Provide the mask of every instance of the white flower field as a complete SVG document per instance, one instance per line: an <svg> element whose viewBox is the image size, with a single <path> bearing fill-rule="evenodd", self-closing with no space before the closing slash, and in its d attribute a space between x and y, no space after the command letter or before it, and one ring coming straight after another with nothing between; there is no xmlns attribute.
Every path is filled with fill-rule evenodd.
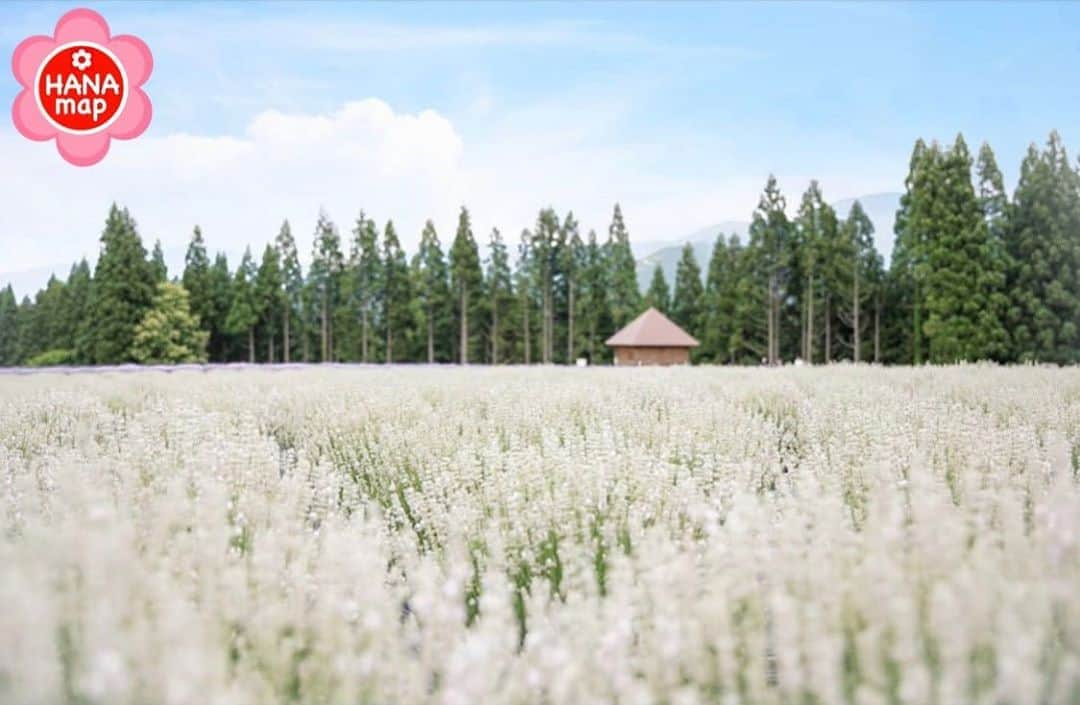
<svg viewBox="0 0 1080 705"><path fill-rule="evenodd" d="M1080 369L965 367L889 369L844 365L825 368L746 369L350 368L0 375L0 702L21 704L525 704L1007 704L1080 703Z"/></svg>

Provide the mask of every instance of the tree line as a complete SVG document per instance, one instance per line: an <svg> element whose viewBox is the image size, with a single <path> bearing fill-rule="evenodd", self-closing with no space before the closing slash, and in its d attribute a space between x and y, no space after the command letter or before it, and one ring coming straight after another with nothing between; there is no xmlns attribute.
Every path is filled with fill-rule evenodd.
<svg viewBox="0 0 1080 705"><path fill-rule="evenodd" d="M211 257L200 228L195 226L181 273L170 280L159 242L148 255L131 214L114 204L107 217L96 267L80 260L64 281L54 276L36 296L17 301L11 286L0 291L0 364L17 365L203 362L344 362L569 363L582 356L596 363L611 359L603 341L650 305L655 306L700 340L696 361L735 364L852 360L898 364L947 363L965 360L1077 362L1080 354L1080 177L1055 131L1041 150L1032 145L1022 161L1018 184L1010 199L991 148L984 143L974 159L961 135L950 146L916 141L896 221L893 257L887 269L873 242L874 226L857 201L843 220L825 201L820 184L811 181L792 216L773 176L767 180L745 240L719 233L703 273L689 244L683 248L672 288L658 266L645 293L639 291L629 233L617 203L605 237L583 232L572 212L561 217L549 206L512 246L494 229L481 249L464 206L447 247L430 220L424 226L416 253L407 258L392 220L381 226L362 212L345 234L323 213L315 226L310 264L305 271L288 221L257 258L249 248L233 269L222 252Z"/></svg>

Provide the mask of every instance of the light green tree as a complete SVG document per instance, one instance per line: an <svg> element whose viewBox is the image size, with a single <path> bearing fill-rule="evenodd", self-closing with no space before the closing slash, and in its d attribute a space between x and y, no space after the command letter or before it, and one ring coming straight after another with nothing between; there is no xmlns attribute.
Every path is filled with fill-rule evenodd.
<svg viewBox="0 0 1080 705"><path fill-rule="evenodd" d="M198 318L191 312L188 293L180 284L164 281L159 283L152 304L136 327L130 354L131 358L140 363L151 364L201 363L207 361L207 345L209 334L200 328Z"/></svg>

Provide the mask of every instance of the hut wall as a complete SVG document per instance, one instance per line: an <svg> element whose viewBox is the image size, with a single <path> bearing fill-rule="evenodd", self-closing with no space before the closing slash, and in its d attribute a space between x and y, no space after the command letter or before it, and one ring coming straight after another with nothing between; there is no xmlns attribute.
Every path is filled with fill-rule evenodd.
<svg viewBox="0 0 1080 705"><path fill-rule="evenodd" d="M655 365L676 365L689 363L689 348L673 347L615 347L614 352L615 365L624 366Z"/></svg>

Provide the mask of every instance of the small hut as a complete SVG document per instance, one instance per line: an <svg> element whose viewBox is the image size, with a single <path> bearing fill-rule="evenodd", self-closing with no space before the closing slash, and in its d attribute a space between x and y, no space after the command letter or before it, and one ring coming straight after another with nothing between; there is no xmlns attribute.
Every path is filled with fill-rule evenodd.
<svg viewBox="0 0 1080 705"><path fill-rule="evenodd" d="M651 307L607 340L606 345L614 349L614 364L622 366L688 364L690 348L699 346L699 342L660 312Z"/></svg>

